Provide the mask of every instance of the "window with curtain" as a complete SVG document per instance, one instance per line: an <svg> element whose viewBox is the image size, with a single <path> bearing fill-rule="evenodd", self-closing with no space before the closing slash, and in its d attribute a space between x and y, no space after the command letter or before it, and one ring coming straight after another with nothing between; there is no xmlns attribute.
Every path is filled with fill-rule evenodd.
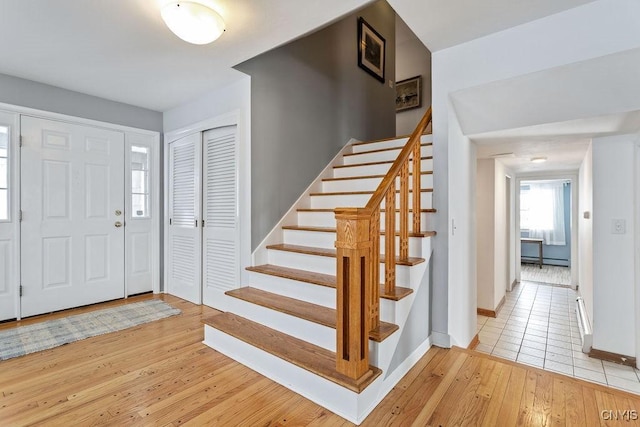
<svg viewBox="0 0 640 427"><path fill-rule="evenodd" d="M521 229L528 230L530 238L542 238L545 245L566 245L564 213L564 183L561 181L552 181L550 182L529 182L521 186L521 194L520 198L521 212Z"/></svg>

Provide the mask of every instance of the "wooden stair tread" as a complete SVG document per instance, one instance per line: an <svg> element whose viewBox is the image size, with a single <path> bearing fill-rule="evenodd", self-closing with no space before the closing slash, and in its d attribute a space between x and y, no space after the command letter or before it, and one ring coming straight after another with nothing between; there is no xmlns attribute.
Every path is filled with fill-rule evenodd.
<svg viewBox="0 0 640 427"><path fill-rule="evenodd" d="M273 355L357 393L361 392L377 378L383 372L378 368L370 365L370 371L358 380L353 380L336 371L336 357L335 353L246 319L231 313L222 313L204 320L204 323L212 327Z"/></svg>
<svg viewBox="0 0 640 427"><path fill-rule="evenodd" d="M390 151L394 151L394 150L398 151L402 150L405 146L401 146L399 147L395 147L379 149L360 152L351 153L347 153L343 155L345 157L368 154L383 152ZM431 143L421 143L421 147L431 146L433 144Z"/></svg>
<svg viewBox="0 0 640 427"><path fill-rule="evenodd" d="M327 178L322 179L322 181L326 182L333 181L342 181L362 179L372 179L383 178L386 176L383 174L380 174L376 175L366 175L349 177ZM422 170L421 175L429 175L433 174L433 171L423 171ZM414 175L411 173L409 173L409 177L410 176Z"/></svg>
<svg viewBox="0 0 640 427"><path fill-rule="evenodd" d="M313 192L308 194L311 196L325 196L346 195L359 195L374 194L376 191L345 191L343 192ZM419 191L422 193L432 193L434 188L424 188ZM400 193L399 188L395 193ZM409 193L413 193L413 190L409 190Z"/></svg>
<svg viewBox="0 0 640 427"><path fill-rule="evenodd" d="M275 244L267 246L267 249L279 250L288 252L301 253L311 255L336 258L336 249L323 248L286 244ZM396 258L396 265L402 265L411 266L419 264L425 261L423 258L415 257L411 257L404 259ZM381 254L380 259L381 264L385 262L385 256Z"/></svg>
<svg viewBox="0 0 640 427"><path fill-rule="evenodd" d="M246 270L303 282L336 289L336 277L332 275L317 273L275 265L267 264L257 266L247 267ZM387 295L384 291L384 285L380 284L380 294L381 298L395 300L399 300L412 293L412 289L404 287L396 286L396 292L392 295Z"/></svg>
<svg viewBox="0 0 640 427"><path fill-rule="evenodd" d="M249 267L245 268L249 271L256 272L298 281L334 288L336 288L336 280L335 276L313 272L268 264Z"/></svg>
<svg viewBox="0 0 640 427"><path fill-rule="evenodd" d="M258 305L306 320L335 329L337 320L336 310L331 308L314 304L304 301L250 287L243 287L238 289L226 292L227 295ZM380 327L370 333L370 339L379 342L384 340L394 332L400 328L397 325L380 321Z"/></svg>
<svg viewBox="0 0 640 427"><path fill-rule="evenodd" d="M394 160L390 161L386 161L370 162L353 164L345 165L338 165L332 167L334 168L344 168L362 166L367 166L385 164L390 164L394 163ZM420 158L422 159L420 160L428 160L434 158L431 156L424 156Z"/></svg>
<svg viewBox="0 0 640 427"><path fill-rule="evenodd" d="M404 135L386 138L374 140L356 142L351 144L353 146L370 144L388 141L391 141L399 139L408 138L412 135L410 134L406 134L408 135ZM421 135L430 135L433 133L429 132L426 132Z"/></svg>
<svg viewBox="0 0 640 427"><path fill-rule="evenodd" d="M290 230L310 231L317 232L336 232L336 227L322 227L306 226L288 225L282 227L283 229ZM408 237L431 237L436 235L436 231L423 231L419 233L410 232ZM380 235L385 234L385 230L380 230ZM396 236L398 236L400 232L396 232Z"/></svg>
<svg viewBox="0 0 640 427"><path fill-rule="evenodd" d="M297 211L300 212L335 212L335 209L321 208L298 208ZM427 209L421 209L420 211L424 213L434 213L438 210L431 208ZM380 210L382 212L386 212L385 208ZM400 212L400 210L396 208L395 212ZM409 209L409 212L413 212L413 209Z"/></svg>

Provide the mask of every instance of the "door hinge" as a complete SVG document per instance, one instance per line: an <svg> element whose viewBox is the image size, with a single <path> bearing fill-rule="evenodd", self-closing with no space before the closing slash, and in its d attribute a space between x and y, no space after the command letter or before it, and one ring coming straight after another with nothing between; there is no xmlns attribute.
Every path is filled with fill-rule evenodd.
<svg viewBox="0 0 640 427"><path fill-rule="evenodd" d="M198 226L198 221L199 220L195 219L195 228L199 227Z"/></svg>
<svg viewBox="0 0 640 427"><path fill-rule="evenodd" d="M23 295L23 287L21 284L19 287L19 296L22 297Z"/></svg>
<svg viewBox="0 0 640 427"><path fill-rule="evenodd" d="M169 224L172 225L172 220L170 217L169 222Z"/></svg>
<svg viewBox="0 0 640 427"><path fill-rule="evenodd" d="M205 221L203 218L202 222L202 226L204 229L205 225Z"/></svg>
<svg viewBox="0 0 640 427"><path fill-rule="evenodd" d="M23 145L23 137L21 134L19 137L19 147L21 148Z"/></svg>
<svg viewBox="0 0 640 427"><path fill-rule="evenodd" d="M22 222L23 218L23 211L21 210L19 210L18 218L19 222Z"/></svg>

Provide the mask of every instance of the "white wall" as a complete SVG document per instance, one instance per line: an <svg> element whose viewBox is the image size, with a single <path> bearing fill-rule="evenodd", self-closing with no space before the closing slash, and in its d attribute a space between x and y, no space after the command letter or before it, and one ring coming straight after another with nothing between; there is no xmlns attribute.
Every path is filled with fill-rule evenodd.
<svg viewBox="0 0 640 427"><path fill-rule="evenodd" d="M513 179L509 188L506 187L506 176L513 176L511 171L501 162L495 159L479 159L477 163L476 196L477 242L476 240L477 256L477 298L478 308L495 311L505 296L509 285L515 278L515 269L512 268L515 255L507 241L507 225L511 225L511 233L513 237L514 227L513 222L509 222L507 211L513 216ZM511 204L511 209L507 210L507 203ZM507 190L511 196L507 198ZM509 271L507 276L507 267Z"/></svg>
<svg viewBox="0 0 640 427"><path fill-rule="evenodd" d="M477 307L488 310L495 310L494 297L495 271L494 266L495 238L495 211L495 159L478 159L477 164L476 183L477 187L476 196L476 215L477 237L476 243L477 253Z"/></svg>
<svg viewBox="0 0 640 427"><path fill-rule="evenodd" d="M170 132L201 121L228 113L235 110L242 110L248 119L250 116L250 92L251 94L250 78L242 73L238 72L238 80L228 85L203 94L197 98L163 113L163 125L164 133Z"/></svg>
<svg viewBox="0 0 640 427"><path fill-rule="evenodd" d="M452 199L450 204L451 220L451 229L446 231L444 236L449 236L449 244L448 257L450 261L448 268L449 285L448 290L448 320L450 340L450 344L466 348L476 334L477 291L476 286L477 279L476 262L476 205L476 145L463 135L455 115L451 114L448 121L449 148L451 157L464 162L457 168L453 168L449 164L449 181L459 197ZM464 286L451 286L451 283L464 284Z"/></svg>
<svg viewBox="0 0 640 427"><path fill-rule="evenodd" d="M454 124L455 134L449 121L453 116L457 120L457 112L452 112L451 96L459 90L640 47L640 27L636 24L640 11L640 2L633 0L600 0L447 49L432 53L434 154L434 205L438 210L435 221L438 234L434 242L434 306L447 306L448 316L434 309L434 331L447 331L452 335L452 342L462 342L475 331L475 309L468 303L477 286L469 278L475 274L475 256L469 256L475 249L475 240L453 242L448 232L449 225L454 218L460 229L472 227L471 221L476 211L465 212L473 203L472 184L467 180L472 149L461 145L469 145L462 133L459 123ZM548 104L564 99L561 86L553 98L548 100ZM474 111L486 111L485 105L473 105Z"/></svg>
<svg viewBox="0 0 640 427"><path fill-rule="evenodd" d="M507 231L506 227L508 222L507 211L507 191L511 192L511 188L506 189L506 175L512 175L502 162L498 160L494 160L495 164L494 183L494 256L493 262L494 270L493 306L495 310L505 297L507 288L509 284L506 272L509 264L510 257L509 248L507 244ZM511 275L511 271L509 271L509 278ZM513 199L509 197L509 202Z"/></svg>
<svg viewBox="0 0 640 427"><path fill-rule="evenodd" d="M593 191L593 147L591 143L579 170L579 197L578 220L578 257L580 261L578 275L579 292L584 301L589 321L593 324L593 199L592 195ZM584 217L585 212L589 212L589 218Z"/></svg>
<svg viewBox="0 0 640 427"><path fill-rule="evenodd" d="M625 135L593 139L593 151L593 302L593 348L629 356L635 356L635 314L634 310L635 280L635 192L635 143L640 139L638 135ZM626 232L622 234L612 234L612 219L623 219L626 224Z"/></svg>

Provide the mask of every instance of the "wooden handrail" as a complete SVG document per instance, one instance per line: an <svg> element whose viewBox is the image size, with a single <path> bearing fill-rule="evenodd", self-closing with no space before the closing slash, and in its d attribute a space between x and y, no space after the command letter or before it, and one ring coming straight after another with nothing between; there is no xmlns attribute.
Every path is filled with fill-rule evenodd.
<svg viewBox="0 0 640 427"><path fill-rule="evenodd" d="M402 167L405 162L407 162L414 150L414 145L419 141L421 136L431 120L432 116L432 110L430 106L414 131L387 173L367 204L366 207L370 209L374 209L380 205L389 189L399 175Z"/></svg>
<svg viewBox="0 0 640 427"><path fill-rule="evenodd" d="M384 293L392 296L395 292L396 254L396 180L400 180L400 224L399 249L400 259L408 259L409 215L410 190L412 194L413 233L421 233L421 136L431 121L432 111L430 106L367 204L365 208L336 208L334 212L337 222L336 230L337 282L337 328L336 365L339 372L353 379L364 379L369 373L368 339L370 331L379 328L380 264L380 222L381 203L385 201L385 254ZM412 191L409 187L410 165L412 170Z"/></svg>

